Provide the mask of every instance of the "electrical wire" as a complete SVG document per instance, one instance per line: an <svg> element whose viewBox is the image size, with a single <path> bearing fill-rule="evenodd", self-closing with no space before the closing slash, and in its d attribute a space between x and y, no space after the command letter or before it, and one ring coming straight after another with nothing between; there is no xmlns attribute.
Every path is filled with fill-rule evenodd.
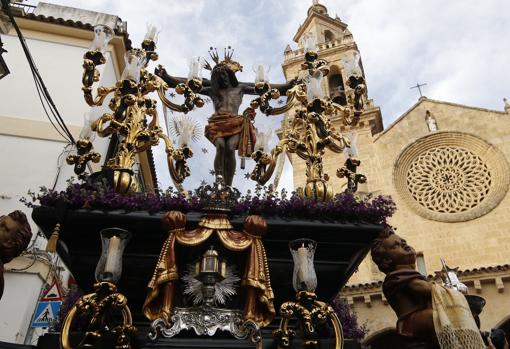
<svg viewBox="0 0 510 349"><path fill-rule="evenodd" d="M43 237L43 233L39 230L29 246L27 247L25 251L21 256L25 256L29 254L30 254L32 258L31 262L26 266L22 268L10 268L9 271L12 272L19 272L24 271L30 268L34 265L38 258L39 254L37 253L37 249L34 247L36 242L39 237ZM49 258L45 258L45 262L47 259Z"/></svg>
<svg viewBox="0 0 510 349"><path fill-rule="evenodd" d="M68 156L72 151L73 149L73 144L66 144L57 159L57 172L52 186L52 190L55 190L57 183L58 185L58 180L61 172L62 166L63 168L64 158L63 156L66 151Z"/></svg>
<svg viewBox="0 0 510 349"><path fill-rule="evenodd" d="M67 141L72 144L76 143L71 133L65 123L52 99L36 66L32 56L29 50L24 37L13 16L9 4L9 0L1 0L3 9L7 14L17 34L23 50L28 61L36 87L37 92L45 113L51 124L60 135Z"/></svg>

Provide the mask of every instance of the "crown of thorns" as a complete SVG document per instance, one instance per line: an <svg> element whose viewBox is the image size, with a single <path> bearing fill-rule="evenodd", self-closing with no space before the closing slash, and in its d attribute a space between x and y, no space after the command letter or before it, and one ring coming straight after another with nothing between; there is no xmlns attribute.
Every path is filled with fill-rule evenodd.
<svg viewBox="0 0 510 349"><path fill-rule="evenodd" d="M204 68L211 71L222 66L225 66L232 70L233 72L242 71L242 65L238 62L232 59L234 53L234 49L229 46L224 48L224 59L220 62L218 52L216 48L210 47L208 52L215 65L213 68L206 59Z"/></svg>

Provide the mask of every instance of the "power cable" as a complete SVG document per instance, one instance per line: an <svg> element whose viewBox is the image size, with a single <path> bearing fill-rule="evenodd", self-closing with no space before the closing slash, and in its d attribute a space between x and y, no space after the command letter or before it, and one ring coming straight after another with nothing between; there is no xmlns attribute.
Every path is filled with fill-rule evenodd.
<svg viewBox="0 0 510 349"><path fill-rule="evenodd" d="M34 80L39 97L45 113L51 124L62 137L70 143L76 143L71 133L65 123L52 99L36 66L32 56L29 50L24 37L13 16L9 4L9 0L1 0L2 2L3 9L7 14L17 34L33 75ZM52 118L46 107L45 101L49 110L53 116L54 120ZM56 126L54 121L58 124L59 128Z"/></svg>

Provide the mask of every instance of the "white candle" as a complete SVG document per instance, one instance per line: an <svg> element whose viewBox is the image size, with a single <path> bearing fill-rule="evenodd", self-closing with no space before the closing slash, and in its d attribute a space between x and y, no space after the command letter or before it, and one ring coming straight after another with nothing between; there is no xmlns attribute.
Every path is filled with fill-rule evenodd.
<svg viewBox="0 0 510 349"><path fill-rule="evenodd" d="M114 274L118 268L119 258L120 249L119 249L121 241L119 237L115 236L112 236L114 237L110 238L107 252L107 256L104 271L104 273L110 273Z"/></svg>
<svg viewBox="0 0 510 349"><path fill-rule="evenodd" d="M257 83L261 82L265 82L266 81L264 65L260 64L256 66L256 78L255 82Z"/></svg>
<svg viewBox="0 0 510 349"><path fill-rule="evenodd" d="M313 32L309 32L304 35L304 49L305 53L310 52L314 52L314 54L317 50L316 43L316 38L314 33Z"/></svg>
<svg viewBox="0 0 510 349"><path fill-rule="evenodd" d="M103 25L98 25L94 27L94 32L95 36L90 48L91 51L100 50L98 51L104 52L108 43L113 36L113 30L107 26Z"/></svg>
<svg viewBox="0 0 510 349"><path fill-rule="evenodd" d="M84 123L79 135L79 138L82 139L90 139L92 135L92 132L91 125L93 121L91 116L90 113L91 112L88 112L84 113Z"/></svg>
<svg viewBox="0 0 510 349"><path fill-rule="evenodd" d="M198 79L201 80L202 78L201 70L202 68L202 62L200 57L196 56L195 56L190 59L189 70L188 80L194 79Z"/></svg>
<svg viewBox="0 0 510 349"><path fill-rule="evenodd" d="M324 97L324 93L322 87L322 81L323 77L321 72L320 71L316 71L313 75L308 75L305 80L305 82L307 89L307 98L309 102L313 101L315 99L321 99Z"/></svg>
<svg viewBox="0 0 510 349"><path fill-rule="evenodd" d="M155 42L153 43L157 43L157 38L159 31L160 28L158 24L154 23L147 23L147 31L144 37L144 40L149 40Z"/></svg>
<svg viewBox="0 0 510 349"><path fill-rule="evenodd" d="M147 36L148 38L153 39L156 33L156 27L154 26L150 26L148 31Z"/></svg>
<svg viewBox="0 0 510 349"><path fill-rule="evenodd" d="M308 254L307 247L306 249L304 242L301 247L299 247L297 251L298 261L298 282L300 283L305 282L306 278L308 274L308 257L307 259Z"/></svg>
<svg viewBox="0 0 510 349"><path fill-rule="evenodd" d="M357 139L357 134L351 133L350 134L349 132L348 137L350 141L350 147L347 152L348 156L356 158L358 156Z"/></svg>
<svg viewBox="0 0 510 349"><path fill-rule="evenodd" d="M192 62L190 70L190 74L191 78L196 78L198 75L198 62Z"/></svg>

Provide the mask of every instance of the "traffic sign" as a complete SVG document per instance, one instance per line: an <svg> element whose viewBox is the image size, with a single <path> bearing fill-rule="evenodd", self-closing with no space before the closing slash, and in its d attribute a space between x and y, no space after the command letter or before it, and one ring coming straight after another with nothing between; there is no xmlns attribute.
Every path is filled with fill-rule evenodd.
<svg viewBox="0 0 510 349"><path fill-rule="evenodd" d="M33 321L31 327L49 327L52 322L56 320L62 301L39 301L37 305Z"/></svg>
<svg viewBox="0 0 510 349"><path fill-rule="evenodd" d="M62 292L61 292L59 284L55 281L43 294L40 300L43 301L62 301Z"/></svg>

